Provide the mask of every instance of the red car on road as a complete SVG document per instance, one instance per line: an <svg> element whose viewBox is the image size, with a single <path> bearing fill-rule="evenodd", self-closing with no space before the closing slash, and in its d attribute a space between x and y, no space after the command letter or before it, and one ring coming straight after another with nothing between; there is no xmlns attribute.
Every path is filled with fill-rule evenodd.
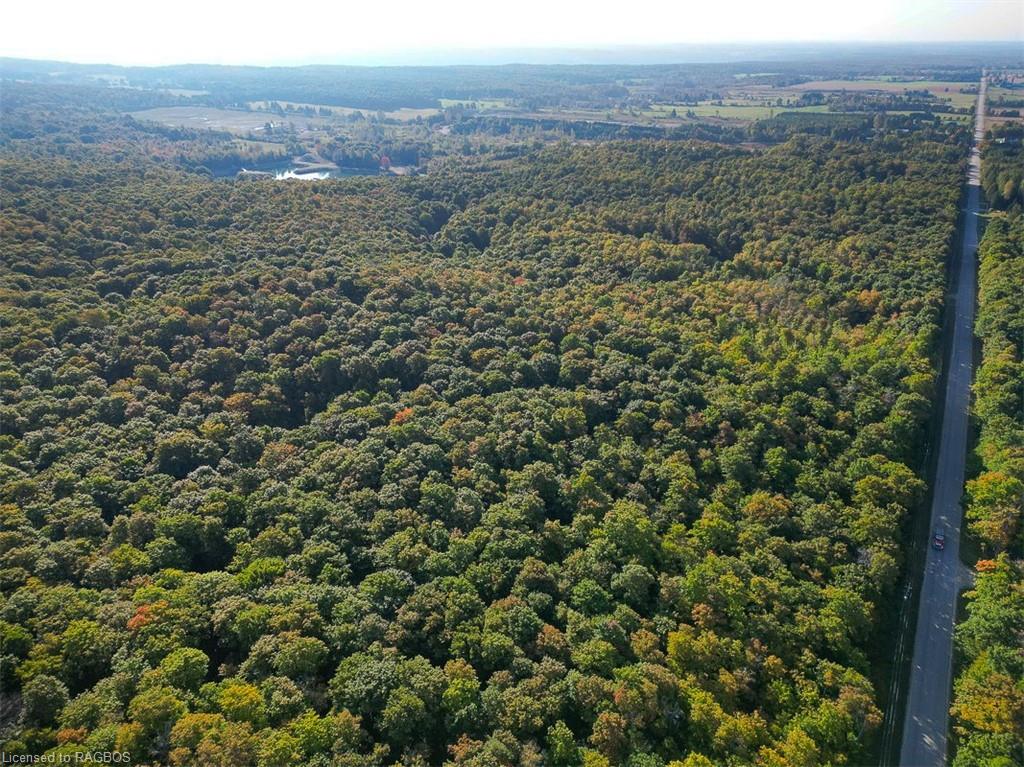
<svg viewBox="0 0 1024 767"><path fill-rule="evenodd" d="M945 546L945 533L941 530L936 530L934 533L932 543L933 548L940 550L944 550Z"/></svg>

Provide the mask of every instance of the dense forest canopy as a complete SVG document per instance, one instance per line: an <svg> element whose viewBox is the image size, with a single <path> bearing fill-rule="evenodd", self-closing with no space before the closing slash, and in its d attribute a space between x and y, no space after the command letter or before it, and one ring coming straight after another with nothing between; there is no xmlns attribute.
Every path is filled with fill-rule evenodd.
<svg viewBox="0 0 1024 767"><path fill-rule="evenodd" d="M18 97L0 125L0 388L0 639L6 753L130 752L133 763L185 765L573 765L805 767L862 764L876 745L884 693L879 687L878 631L902 569L906 520L924 493L922 452L933 402L947 258L953 238L969 134L958 122L911 118L861 121L843 130L801 121L769 123L758 142L546 140L415 133L434 156L426 175L285 182L210 179L194 166L229 140L216 132L160 129L123 114L157 95L69 85L7 84Z"/></svg>

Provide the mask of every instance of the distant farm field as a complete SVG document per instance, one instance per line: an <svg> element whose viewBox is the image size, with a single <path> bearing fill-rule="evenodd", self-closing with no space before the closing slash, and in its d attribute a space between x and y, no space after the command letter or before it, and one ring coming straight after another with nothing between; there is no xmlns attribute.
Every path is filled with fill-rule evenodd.
<svg viewBox="0 0 1024 767"><path fill-rule="evenodd" d="M696 105L681 105L659 104L652 105L649 111L651 116L658 117L669 117L673 109L680 118L690 115L698 117L718 117L726 119L755 120L771 118L783 112L828 112L828 105L819 105L804 107L782 106L772 106L761 103L724 103L720 105L709 103L703 103Z"/></svg>
<svg viewBox="0 0 1024 767"><path fill-rule="evenodd" d="M242 151L269 153L274 153L284 155L286 151L282 143L255 140L239 139L235 139L228 143L232 147Z"/></svg>
<svg viewBox="0 0 1024 767"><path fill-rule="evenodd" d="M249 103L250 108L269 112L271 103L276 103L287 109L289 106L296 109L312 108L318 110L322 109L330 111L326 119L335 116L346 116L357 113L361 113L366 116L373 116L381 113L385 119L396 120L404 122L412 121L418 118L426 118L437 114L441 111L436 108L416 108L404 107L394 110L380 112L377 110L353 107L298 102L280 101L255 101ZM295 115L297 119L303 115ZM291 116L286 112L285 117Z"/></svg>
<svg viewBox="0 0 1024 767"><path fill-rule="evenodd" d="M304 127L310 124L321 125L327 122L322 118L300 115L287 115L283 117L274 113L205 107L164 107L144 110L131 113L134 118L156 122L171 126L224 131L240 134L263 130L268 123L277 126L293 123L298 127Z"/></svg>
<svg viewBox="0 0 1024 767"><path fill-rule="evenodd" d="M462 106L473 107L480 110L507 109L512 107L509 103L502 99L440 99L442 108L449 108L457 106Z"/></svg>
<svg viewBox="0 0 1024 767"><path fill-rule="evenodd" d="M937 112L932 115L942 120L957 121L966 124L971 123L974 118L972 114L949 113L941 112ZM921 111L909 110L890 110L885 114L894 115L920 115Z"/></svg>
<svg viewBox="0 0 1024 767"><path fill-rule="evenodd" d="M853 80L824 80L810 81L791 86L792 90L807 91L813 91L817 90L826 91L882 91L896 93L900 93L907 90L926 90L938 93L957 93L963 88L976 88L976 83L969 83L949 81L918 80L902 81L886 79L857 79Z"/></svg>
<svg viewBox="0 0 1024 767"><path fill-rule="evenodd" d="M1024 89L1018 88L1009 88L996 86L988 88L987 93L987 98L991 101L996 101L1001 99L1020 100L1024 100Z"/></svg>
<svg viewBox="0 0 1024 767"><path fill-rule="evenodd" d="M937 98L948 102L952 106L959 108L970 108L974 103L977 94L963 91L975 88L974 84L949 81L917 80L911 81L901 81L886 79L873 79L869 80L828 80L812 81L790 86L790 90L801 92L819 91L828 92L845 91L872 92L881 92L893 94L902 94L908 91L927 91Z"/></svg>

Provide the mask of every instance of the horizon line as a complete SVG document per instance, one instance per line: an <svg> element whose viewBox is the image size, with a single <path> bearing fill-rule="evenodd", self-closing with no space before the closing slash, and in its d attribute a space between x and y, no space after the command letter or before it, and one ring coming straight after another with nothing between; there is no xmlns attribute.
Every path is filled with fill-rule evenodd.
<svg viewBox="0 0 1024 767"><path fill-rule="evenodd" d="M668 52L681 49L710 49L757 47L795 48L813 46L844 47L923 47L948 45L965 46L994 46L1021 45L1021 58L1024 63L1024 38L979 40L961 39L927 40L841 40L831 39L809 40L741 40L706 42L647 43L590 43L580 44L505 46L497 48L484 47L395 49L363 52L354 56L329 60L329 56L312 57L306 60L282 58L276 62L183 60L158 63L118 63L107 60L68 59L0 54L0 61L19 61L46 64L152 69L186 66L237 67L261 68L346 67L381 68L389 67L490 66L528 65L601 66L595 62L547 62L543 64L520 60L494 61L487 63L450 61L460 55L498 57L504 54L586 54L648 52ZM717 62L679 60L656 62L659 65L757 62L757 58ZM414 62L420 56L426 58L447 58L447 63ZM389 59L403 59L403 63L385 63ZM639 61L632 64L640 66L653 64ZM614 65L631 65L626 61L618 61ZM377 63L365 60L376 58L383 60Z"/></svg>

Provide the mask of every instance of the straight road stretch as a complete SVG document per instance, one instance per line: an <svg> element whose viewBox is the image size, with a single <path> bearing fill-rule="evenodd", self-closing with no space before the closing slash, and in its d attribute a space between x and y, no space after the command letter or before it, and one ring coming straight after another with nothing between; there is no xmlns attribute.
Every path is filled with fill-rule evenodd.
<svg viewBox="0 0 1024 767"><path fill-rule="evenodd" d="M976 262L980 200L980 146L984 133L984 108L986 83L983 76L980 85L975 120L974 144L971 151L962 240L953 268L957 277L953 308L955 312L934 490L930 518L929 538L923 578L920 591L911 670L903 730L900 760L901 767L941 767L947 764L947 740L953 655L953 633L958 595L964 584L959 549L962 516L961 499L963 494L973 367L973 330L975 314ZM933 547L931 539L937 530L945 536L945 544L942 550Z"/></svg>

